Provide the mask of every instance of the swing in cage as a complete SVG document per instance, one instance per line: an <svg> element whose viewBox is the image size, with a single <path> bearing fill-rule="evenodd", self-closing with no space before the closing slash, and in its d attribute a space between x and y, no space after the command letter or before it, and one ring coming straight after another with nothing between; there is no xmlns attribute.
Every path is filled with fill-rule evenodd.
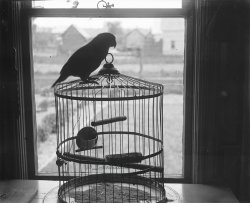
<svg viewBox="0 0 250 203"><path fill-rule="evenodd" d="M56 108L57 134L57 163L60 181L58 193L58 199L62 202L162 202L166 200L163 180L164 176L163 137L163 85L149 82L121 74L113 65L113 55L107 54L112 56L112 62L106 62L100 71L95 75L91 76L95 82L91 83L84 83L79 80L57 84L54 89Z"/></svg>

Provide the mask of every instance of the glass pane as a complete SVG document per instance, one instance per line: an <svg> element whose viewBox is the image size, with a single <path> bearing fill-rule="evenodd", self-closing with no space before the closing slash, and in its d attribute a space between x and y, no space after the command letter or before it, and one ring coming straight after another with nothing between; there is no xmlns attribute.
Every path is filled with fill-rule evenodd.
<svg viewBox="0 0 250 203"><path fill-rule="evenodd" d="M84 44L88 43L90 39L102 32L111 32L116 36L117 42L116 48L110 48L110 52L114 55L114 63L121 73L128 75L163 84L165 86L163 107L164 111L164 155L165 173L167 177L176 176L183 176L183 166L184 162L183 147L183 99L184 45L184 19L180 18L137 18L133 19L129 18L95 18L32 18L33 59L36 111L37 133L38 146L37 151L38 173L57 173L56 159L55 108L52 84L58 78L60 70L71 54ZM70 77L66 80L71 80L76 78Z"/></svg>
<svg viewBox="0 0 250 203"><path fill-rule="evenodd" d="M98 8L150 8L182 8L182 0L143 0L145 1L137 0L106 0L108 1L100 0L95 0L97 1L89 0L45 0L41 1L37 0L39 1L33 1L33 8Z"/></svg>

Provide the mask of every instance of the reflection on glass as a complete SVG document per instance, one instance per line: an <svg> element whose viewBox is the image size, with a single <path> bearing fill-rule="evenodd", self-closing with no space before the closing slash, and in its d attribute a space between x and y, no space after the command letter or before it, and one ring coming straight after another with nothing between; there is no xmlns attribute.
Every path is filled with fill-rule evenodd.
<svg viewBox="0 0 250 203"><path fill-rule="evenodd" d="M37 134L38 146L37 150L38 172L43 173L57 173L56 160L56 146L55 111L53 90L51 86L58 76L62 66L75 50L87 43L100 32L111 32L117 37L117 45L116 49L109 49L114 56L114 65L118 68L121 73L151 81L164 84L165 88L164 97L164 138L165 174L168 176L183 176L183 88L184 50L184 19L170 18L161 19L157 18L138 19L114 18L111 19L105 18L33 18L32 21L33 58L36 112ZM68 80L75 79L69 76Z"/></svg>
<svg viewBox="0 0 250 203"><path fill-rule="evenodd" d="M149 8L182 8L182 0L143 0L145 1L137 0L85 0L44 0L42 1L33 1L32 6L33 4L33 8L98 8Z"/></svg>

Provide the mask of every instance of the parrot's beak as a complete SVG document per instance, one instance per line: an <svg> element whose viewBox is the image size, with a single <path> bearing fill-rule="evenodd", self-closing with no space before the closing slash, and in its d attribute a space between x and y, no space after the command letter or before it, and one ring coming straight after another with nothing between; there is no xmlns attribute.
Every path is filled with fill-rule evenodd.
<svg viewBox="0 0 250 203"><path fill-rule="evenodd" d="M117 44L116 45L116 41L114 41L113 46L115 48Z"/></svg>

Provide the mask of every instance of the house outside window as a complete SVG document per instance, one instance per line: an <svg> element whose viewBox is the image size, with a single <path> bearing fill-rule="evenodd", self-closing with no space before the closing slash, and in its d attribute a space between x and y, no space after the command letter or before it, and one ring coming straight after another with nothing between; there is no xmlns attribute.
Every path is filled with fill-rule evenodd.
<svg viewBox="0 0 250 203"><path fill-rule="evenodd" d="M30 21L31 34L31 71L34 77L32 82L34 86L33 92L34 98L33 103L34 107L34 133L32 136L34 140L34 164L34 176L47 176L45 177L57 176L56 153L55 108L53 90L51 86L58 76L63 65L74 51L90 41L94 37L99 33L104 32L112 32L116 37L118 43L116 49L109 49L114 56L114 63L121 73L131 76L141 78L146 80L163 84L165 89L164 94L164 135L165 177L169 178L180 179L185 178L186 165L189 165L189 158L185 157L185 150L191 147L186 145L187 136L185 132L186 126L185 118L186 104L185 95L189 89L185 86L186 76L185 52L186 40L185 12L181 12L179 6L172 8L176 13L170 12L166 7L166 13L161 11L165 9L160 9L160 15L154 15L158 8L144 10L144 8L140 8L136 10L120 8L119 12L114 12L116 8L108 10L90 9L82 8L80 3L78 9L61 10L60 5L57 9L48 0L46 9L46 1L42 2L37 1L27 13L27 17ZM172 41L176 42L175 49L166 48ZM77 78L69 77L68 81ZM81 9L85 11L80 13Z"/></svg>
<svg viewBox="0 0 250 203"><path fill-rule="evenodd" d="M181 55L181 53L183 53L185 46L184 42L182 39L183 37L184 27L179 25L178 19L171 19L173 20L168 19L164 19L162 22L163 34L163 54L168 55Z"/></svg>
<svg viewBox="0 0 250 203"><path fill-rule="evenodd" d="M171 49L174 49L172 50L176 49L176 46L175 41L172 40L171 43Z"/></svg>

